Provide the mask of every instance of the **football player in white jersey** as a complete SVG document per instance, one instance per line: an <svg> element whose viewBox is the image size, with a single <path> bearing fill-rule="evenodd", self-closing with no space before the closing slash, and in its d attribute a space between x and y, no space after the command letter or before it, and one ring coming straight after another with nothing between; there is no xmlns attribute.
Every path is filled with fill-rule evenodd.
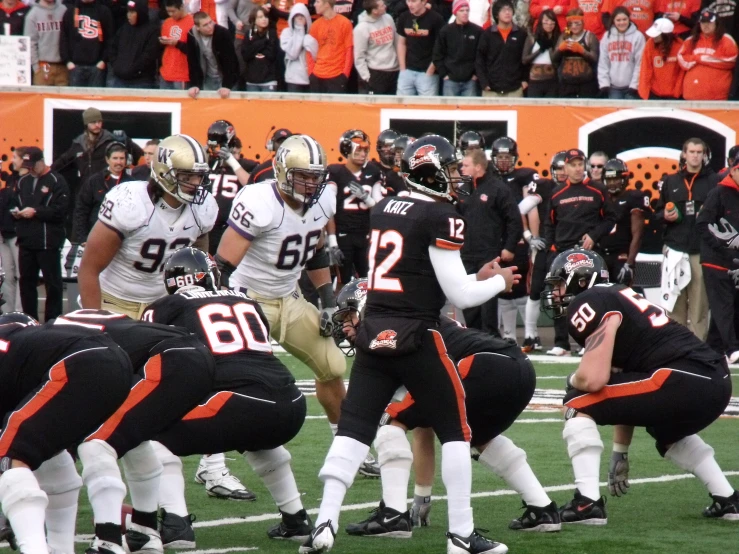
<svg viewBox="0 0 739 554"><path fill-rule="evenodd" d="M138 319L149 304L167 294L161 276L164 265L174 252L183 247L193 245L207 250L207 234L213 226L218 210L217 203L205 189L209 170L205 152L199 143L187 135L175 135L162 140L156 149L150 181L132 181L114 187L106 196L101 206L98 220L89 235L86 250L81 260L78 278L83 308L111 310Z"/></svg>

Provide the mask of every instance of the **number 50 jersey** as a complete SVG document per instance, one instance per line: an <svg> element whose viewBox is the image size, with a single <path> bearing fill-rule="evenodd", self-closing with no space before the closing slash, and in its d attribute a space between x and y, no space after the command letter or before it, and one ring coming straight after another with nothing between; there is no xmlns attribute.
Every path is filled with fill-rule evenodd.
<svg viewBox="0 0 739 554"><path fill-rule="evenodd" d="M318 201L303 214L299 214L285 204L277 189L276 181L270 180L243 187L234 200L228 225L252 244L230 279L230 287L241 287L264 298L273 299L286 297L295 290L299 276L307 261L313 257L323 229L336 210L336 199L329 187L325 187Z"/></svg>

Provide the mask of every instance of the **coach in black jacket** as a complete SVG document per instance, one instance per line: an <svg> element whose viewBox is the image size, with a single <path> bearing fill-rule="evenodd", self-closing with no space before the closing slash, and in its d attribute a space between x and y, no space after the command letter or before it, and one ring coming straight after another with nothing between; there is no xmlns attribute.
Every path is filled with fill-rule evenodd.
<svg viewBox="0 0 739 554"><path fill-rule="evenodd" d="M198 12L193 16L194 24L187 37L187 56L190 81L188 95L195 99L201 90L217 90L221 98L228 98L231 90L235 85L239 76L239 67L233 40L227 28L215 24L209 15L204 12ZM214 68L211 60L216 60Z"/></svg>
<svg viewBox="0 0 739 554"><path fill-rule="evenodd" d="M483 96L504 96L519 97L523 96L523 83L526 73L522 60L524 45L528 33L511 22L514 10L511 0L501 0L495 4L499 7L498 22L483 32L479 42L476 60L476 74L479 81Z"/></svg>
<svg viewBox="0 0 739 554"><path fill-rule="evenodd" d="M19 180L16 194L11 201L11 210L17 220L16 227L19 250L20 282L21 303L25 313L38 319L38 297L37 290L39 270L43 273L46 290L45 321L57 317L63 312L63 288L60 253L65 238L64 221L69 203L69 190L65 181L61 176L55 173L45 164L42 151L36 147L28 147L24 152L22 166L30 171Z"/></svg>

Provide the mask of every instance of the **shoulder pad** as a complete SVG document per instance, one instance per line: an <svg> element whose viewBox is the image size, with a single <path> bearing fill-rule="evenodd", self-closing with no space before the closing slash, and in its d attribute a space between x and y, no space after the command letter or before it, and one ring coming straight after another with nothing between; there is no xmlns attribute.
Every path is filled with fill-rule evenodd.
<svg viewBox="0 0 739 554"><path fill-rule="evenodd" d="M147 222L154 208L149 196L147 182L141 181L131 181L117 185L107 193L101 207L101 220L108 225L124 232L134 231Z"/></svg>
<svg viewBox="0 0 739 554"><path fill-rule="evenodd" d="M276 211L283 210L282 200L276 195L280 194L276 190L276 184L274 180L269 180L245 186L240 190L233 201L233 207L240 203L253 215L253 221L256 226L260 228L266 227L272 220Z"/></svg>

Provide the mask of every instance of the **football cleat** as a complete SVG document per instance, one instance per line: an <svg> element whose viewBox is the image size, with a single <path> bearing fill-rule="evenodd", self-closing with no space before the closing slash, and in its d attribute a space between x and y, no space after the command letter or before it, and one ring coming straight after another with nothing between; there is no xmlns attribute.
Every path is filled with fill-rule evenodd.
<svg viewBox="0 0 739 554"><path fill-rule="evenodd" d="M530 353L534 351L535 343L535 339L532 337L525 337L524 341L522 345L521 349L523 353Z"/></svg>
<svg viewBox="0 0 739 554"><path fill-rule="evenodd" d="M139 552L147 554L159 553L163 553L163 546L159 531L151 528L133 523L131 523L125 534L123 544L126 551L130 553L135 553Z"/></svg>
<svg viewBox="0 0 739 554"><path fill-rule="evenodd" d="M172 513L168 513L163 508L161 511L160 530L159 528L161 541L165 547L175 549L193 549L196 545L194 532L192 523L196 518L191 514L184 517Z"/></svg>
<svg viewBox="0 0 739 554"><path fill-rule="evenodd" d="M201 457L194 479L194 483L205 485L207 474L207 468Z"/></svg>
<svg viewBox="0 0 739 554"><path fill-rule="evenodd" d="M112 542L100 540L96 535L90 545L86 550L84 554L126 554L125 550L122 546Z"/></svg>
<svg viewBox="0 0 739 554"><path fill-rule="evenodd" d="M499 543L487 538L479 533L488 531L480 529L475 529L471 535L467 537L463 537L447 532L447 554L504 554L508 552L508 548L505 544Z"/></svg>
<svg viewBox="0 0 739 554"><path fill-rule="evenodd" d="M547 355L554 356L563 356L568 355L571 353L569 351L561 347L556 346L546 352Z"/></svg>
<svg viewBox="0 0 739 554"><path fill-rule="evenodd" d="M413 527L420 527L429 526L430 522L430 513L432 505L430 496L425 497L415 496L414 494L414 500L410 512L410 518ZM422 502L417 500L422 499Z"/></svg>
<svg viewBox="0 0 739 554"><path fill-rule="evenodd" d="M295 514L287 514L281 511L282 521L271 528L267 532L268 537L272 539L291 540L303 542L308 539L313 529L313 523L304 508Z"/></svg>
<svg viewBox="0 0 739 554"><path fill-rule="evenodd" d="M214 479L211 474L207 474L205 486L208 496L223 499L242 501L252 501L256 500L256 496L243 485L238 478L234 476L227 469L218 473Z"/></svg>
<svg viewBox="0 0 739 554"><path fill-rule="evenodd" d="M346 532L350 535L358 536L381 537L406 538L411 538L412 534L412 528L409 511L401 512L385 506L383 501L379 507L372 511L370 517L356 524L349 524L346 528Z"/></svg>
<svg viewBox="0 0 739 554"><path fill-rule="evenodd" d="M366 477L373 478L380 478L380 468L378 463L369 451L366 458L362 463L359 468L358 472L362 475Z"/></svg>
<svg viewBox="0 0 739 554"><path fill-rule="evenodd" d="M607 525L607 516L605 506L605 497L595 500L585 497L576 489L573 500L560 509L559 514L562 523L589 525Z"/></svg>
<svg viewBox="0 0 739 554"><path fill-rule="evenodd" d="M534 338L534 344L533 342L534 350L537 351L542 351L543 349L540 337L538 336Z"/></svg>
<svg viewBox="0 0 739 554"><path fill-rule="evenodd" d="M331 550L332 549L335 537L335 533L331 525L331 521L328 520L317 527L313 530L308 538L299 548L299 554L305 554L318 553Z"/></svg>
<svg viewBox="0 0 739 554"><path fill-rule="evenodd" d="M556 504L553 502L544 507L529 506L524 501L523 506L525 510L522 516L512 521L509 525L509 529L513 530L543 532L556 532L561 530L561 519Z"/></svg>
<svg viewBox="0 0 739 554"><path fill-rule="evenodd" d="M709 495L713 499L713 503L703 510L703 515L707 517L728 520L739 520L739 491L735 491L730 497L722 497L714 495Z"/></svg>

